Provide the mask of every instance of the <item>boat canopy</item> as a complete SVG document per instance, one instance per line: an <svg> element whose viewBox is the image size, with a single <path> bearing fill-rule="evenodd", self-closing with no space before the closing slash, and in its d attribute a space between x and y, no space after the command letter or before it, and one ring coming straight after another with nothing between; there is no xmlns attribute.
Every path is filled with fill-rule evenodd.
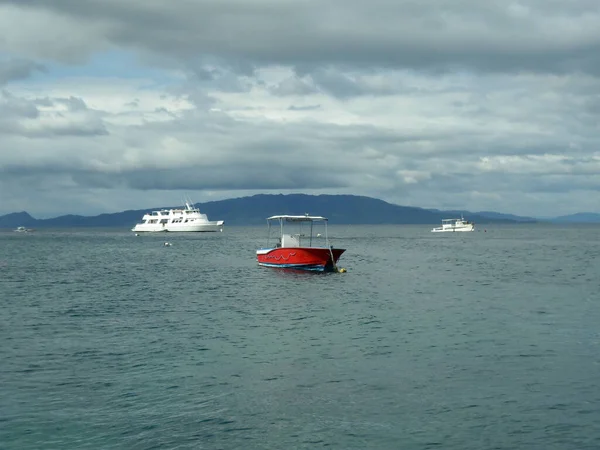
<svg viewBox="0 0 600 450"><path fill-rule="evenodd" d="M324 217L320 216L309 216L308 214L303 216L285 215L278 215L267 218L267 220L284 220L292 222L299 222L322 221L327 221L328 219Z"/></svg>

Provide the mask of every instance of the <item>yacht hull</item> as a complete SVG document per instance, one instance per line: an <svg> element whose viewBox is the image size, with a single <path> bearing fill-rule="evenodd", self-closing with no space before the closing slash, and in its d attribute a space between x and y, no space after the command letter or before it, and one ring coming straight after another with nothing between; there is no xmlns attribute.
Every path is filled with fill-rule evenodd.
<svg viewBox="0 0 600 450"><path fill-rule="evenodd" d="M157 224L138 224L131 230L138 233L146 232L150 233L161 232L219 232L223 231L223 221L216 222L199 224L164 224L164 226Z"/></svg>
<svg viewBox="0 0 600 450"><path fill-rule="evenodd" d="M474 231L474 226L470 225L472 226L459 227L451 228L447 228L441 229L443 228L435 228L430 231L435 232L467 232Z"/></svg>

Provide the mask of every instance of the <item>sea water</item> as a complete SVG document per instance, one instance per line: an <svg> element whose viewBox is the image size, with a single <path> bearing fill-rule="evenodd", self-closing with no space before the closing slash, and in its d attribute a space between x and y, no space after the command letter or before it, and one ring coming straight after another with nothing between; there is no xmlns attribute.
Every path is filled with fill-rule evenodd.
<svg viewBox="0 0 600 450"><path fill-rule="evenodd" d="M127 230L38 230L32 233L0 232L0 448L5 449L388 449L600 449L600 226L501 225L479 226L476 232L432 234L429 226L330 226L329 230L333 245L348 249L339 262L347 274L313 274L258 267L254 251L266 243L266 227L225 227L224 233L135 235Z"/></svg>

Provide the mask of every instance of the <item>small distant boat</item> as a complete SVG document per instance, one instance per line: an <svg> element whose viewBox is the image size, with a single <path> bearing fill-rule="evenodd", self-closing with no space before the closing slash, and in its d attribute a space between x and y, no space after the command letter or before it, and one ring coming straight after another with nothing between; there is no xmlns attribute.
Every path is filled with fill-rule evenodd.
<svg viewBox="0 0 600 450"><path fill-rule="evenodd" d="M442 219L442 227L436 227L431 230L433 232L461 232L474 231L474 223L467 221L462 217L459 219Z"/></svg>
<svg viewBox="0 0 600 450"><path fill-rule="evenodd" d="M268 234L267 247L258 249L256 252L258 265L262 266L279 268L296 269L323 272L345 272L345 269L337 269L337 262L346 249L335 248L329 244L327 233L327 218L319 216L312 216L305 214L304 216L284 215L278 215L267 218L268 226ZM313 237L313 226L316 222L324 226L324 239L319 232ZM296 225L298 234L289 234L287 227L291 224ZM275 246L268 245L276 238ZM321 245L316 245L317 239L321 239ZM271 227L275 223L277 227Z"/></svg>
<svg viewBox="0 0 600 450"><path fill-rule="evenodd" d="M136 224L132 231L137 233L144 232L223 232L224 221L209 221L206 214L202 214L198 208L186 201L185 208L156 210L144 215L141 223Z"/></svg>
<svg viewBox="0 0 600 450"><path fill-rule="evenodd" d="M14 230L12 231L19 232L31 232L35 230L31 229L30 229L23 226L19 226Z"/></svg>

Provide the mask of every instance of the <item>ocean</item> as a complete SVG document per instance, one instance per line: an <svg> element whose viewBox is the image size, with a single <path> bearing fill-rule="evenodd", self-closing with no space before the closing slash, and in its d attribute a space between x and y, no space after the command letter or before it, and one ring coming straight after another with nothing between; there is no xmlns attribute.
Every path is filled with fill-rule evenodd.
<svg viewBox="0 0 600 450"><path fill-rule="evenodd" d="M38 230L32 233L0 232L0 449L56 449L442 449L579 450L600 448L600 226L480 225L474 233L430 233L431 226L329 226L332 243L347 250L338 263L347 273L314 274L258 267L254 250L266 244L266 227L226 227L223 233L135 235L126 229Z"/></svg>

